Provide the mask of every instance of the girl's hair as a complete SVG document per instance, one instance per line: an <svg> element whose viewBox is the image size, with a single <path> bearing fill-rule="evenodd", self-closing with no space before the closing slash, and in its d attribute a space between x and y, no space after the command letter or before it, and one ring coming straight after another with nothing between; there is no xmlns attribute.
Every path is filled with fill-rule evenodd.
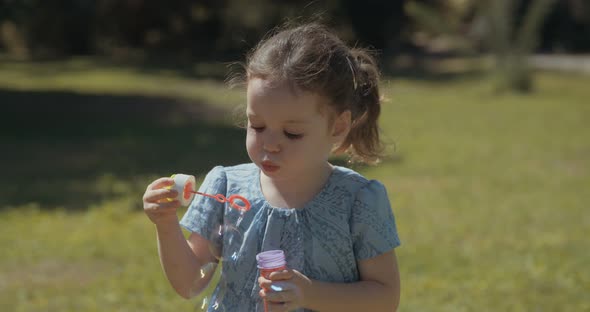
<svg viewBox="0 0 590 312"><path fill-rule="evenodd" d="M377 122L380 112L380 104L381 100L378 87L380 74L375 60L368 50L348 47L341 39L321 24L310 23L294 27L277 29L264 39L248 54L245 67L246 75L242 81L257 77L277 84L288 83L293 89L315 93L328 99L328 104L337 115L349 109L352 117L351 130L342 143L333 150L336 152L346 152L354 162L374 163L378 161L383 149L380 139Z"/></svg>

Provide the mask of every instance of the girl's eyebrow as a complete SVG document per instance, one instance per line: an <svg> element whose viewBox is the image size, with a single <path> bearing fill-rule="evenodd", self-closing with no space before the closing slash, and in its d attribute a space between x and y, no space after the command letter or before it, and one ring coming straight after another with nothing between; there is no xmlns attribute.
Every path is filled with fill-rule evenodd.
<svg viewBox="0 0 590 312"><path fill-rule="evenodd" d="M284 123L293 124L307 124L310 122L303 120L288 120Z"/></svg>
<svg viewBox="0 0 590 312"><path fill-rule="evenodd" d="M299 120L291 119L286 121L285 120L285 124L308 124L311 122L304 120ZM259 116L254 113L247 113L247 117L250 118L259 118L257 117Z"/></svg>

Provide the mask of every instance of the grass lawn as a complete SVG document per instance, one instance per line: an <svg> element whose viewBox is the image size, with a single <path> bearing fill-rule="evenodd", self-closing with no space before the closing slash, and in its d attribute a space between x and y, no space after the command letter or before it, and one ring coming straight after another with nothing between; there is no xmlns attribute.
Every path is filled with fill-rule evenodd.
<svg viewBox="0 0 590 312"><path fill-rule="evenodd" d="M164 277L157 258L154 228L140 210L141 193L152 178L178 172L202 175L215 164L235 164L246 160L242 131L231 124L232 108L244 100L240 90L227 90L221 82L164 70L145 71L82 60L65 62L32 64L0 61L0 137L3 141L0 185L0 311L199 311L203 298L186 301L175 294ZM388 188L403 245L397 250L402 278L402 299L400 311L589 311L590 307L587 292L590 287L590 215L587 210L590 199L590 77L537 72L537 91L530 95L493 95L487 79L473 75L445 80L388 79L383 81L383 92L388 99L383 108L382 125L386 140L395 144L395 151L380 166L356 168L368 177L381 180Z"/></svg>

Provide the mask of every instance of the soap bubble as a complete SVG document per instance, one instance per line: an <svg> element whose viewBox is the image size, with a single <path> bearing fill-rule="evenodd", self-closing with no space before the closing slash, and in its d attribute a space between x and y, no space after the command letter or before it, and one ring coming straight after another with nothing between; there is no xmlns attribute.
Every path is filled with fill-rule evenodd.
<svg viewBox="0 0 590 312"><path fill-rule="evenodd" d="M208 297L204 297L201 304L200 309L201 311L205 311L208 306Z"/></svg>
<svg viewBox="0 0 590 312"><path fill-rule="evenodd" d="M211 262L202 266L199 271L197 275L194 279L192 285L190 290L189 288L189 295L192 297L197 295L204 289L205 289L211 280L217 268L217 263Z"/></svg>
<svg viewBox="0 0 590 312"><path fill-rule="evenodd" d="M226 203L224 214L224 223L216 225L209 235L208 239L210 252L222 266L225 264L232 265L239 260L240 252L244 235L240 229L240 225L244 219L245 214L249 211L250 207L248 200L238 195L233 195L226 199L222 194L212 195L196 192L195 193L206 196L215 198L217 201ZM225 312L226 310L223 304L227 286L223 276L221 276L215 290L214 295L204 298L201 306L201 310L221 312ZM216 270L210 271L210 268L204 268L201 272L202 277L212 273Z"/></svg>
<svg viewBox="0 0 590 312"><path fill-rule="evenodd" d="M226 283L223 278L220 278L217 287L212 296L207 296L209 297L204 298L201 306L201 310L221 312L225 312L227 310L223 302L225 296L226 290Z"/></svg>
<svg viewBox="0 0 590 312"><path fill-rule="evenodd" d="M225 308L223 303L223 299L225 295L225 289L224 287L220 287L219 290L214 298L212 302L211 307L213 311L221 312L225 311Z"/></svg>
<svg viewBox="0 0 590 312"><path fill-rule="evenodd" d="M243 235L239 228L235 226L227 224L219 225L211 234L209 240L209 246L211 254L219 261L236 260L243 240Z"/></svg>

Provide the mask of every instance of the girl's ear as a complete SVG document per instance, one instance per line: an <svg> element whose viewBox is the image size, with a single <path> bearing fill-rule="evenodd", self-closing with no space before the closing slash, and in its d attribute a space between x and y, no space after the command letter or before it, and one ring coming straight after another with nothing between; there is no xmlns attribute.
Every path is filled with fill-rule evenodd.
<svg viewBox="0 0 590 312"><path fill-rule="evenodd" d="M351 114L350 110L347 110L336 116L332 124L331 135L335 144L341 143L347 136L350 130L351 126Z"/></svg>

